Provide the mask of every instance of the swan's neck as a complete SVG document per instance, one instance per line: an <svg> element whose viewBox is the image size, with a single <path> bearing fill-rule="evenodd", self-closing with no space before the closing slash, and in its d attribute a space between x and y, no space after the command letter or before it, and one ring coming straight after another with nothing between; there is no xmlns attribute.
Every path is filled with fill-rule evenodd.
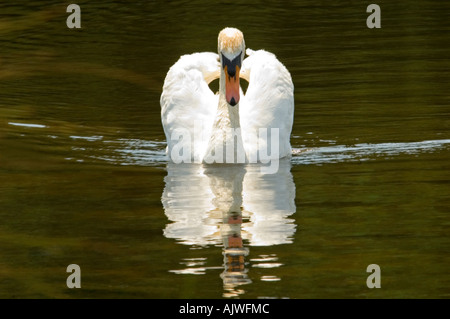
<svg viewBox="0 0 450 319"><path fill-rule="evenodd" d="M226 100L225 89L225 75L223 69L221 72L219 84L219 103L216 115L212 129L210 141L209 141L205 158L207 162L211 162L214 158L214 162L229 162L232 156L234 162L241 162L244 151L242 145L242 140L240 128L239 107L239 103L234 106L229 105ZM233 153L231 153L231 149L233 149ZM219 160L223 157L223 161Z"/></svg>
<svg viewBox="0 0 450 319"><path fill-rule="evenodd" d="M231 128L240 128L239 109L239 103L234 106L229 105L226 100L225 74L223 70L221 70L219 85L219 101L218 110L215 121L214 126L215 127L226 129Z"/></svg>

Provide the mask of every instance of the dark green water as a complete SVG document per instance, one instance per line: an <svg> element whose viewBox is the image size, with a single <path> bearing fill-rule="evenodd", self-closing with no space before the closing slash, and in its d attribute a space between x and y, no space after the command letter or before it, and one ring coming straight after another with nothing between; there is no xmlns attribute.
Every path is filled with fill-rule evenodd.
<svg viewBox="0 0 450 319"><path fill-rule="evenodd" d="M381 8L381 30L366 27L368 1L303 1L281 2L272 1L211 3L204 1L152 1L116 2L80 1L82 29L77 30L66 27L66 4L55 1L28 1L26 6L4 2L0 3L0 298L405 298L450 298L450 96L449 2L443 1L376 1ZM292 144L299 152L289 161L282 161L278 174L261 176L255 166L214 166L210 167L166 165L164 135L160 121L159 97L167 70L181 55L198 51L216 51L218 32L225 26L239 27L244 33L247 47L274 52L292 73L296 105ZM381 289L368 289L366 267L377 263L381 269ZM67 289L68 264L80 265L82 289Z"/></svg>

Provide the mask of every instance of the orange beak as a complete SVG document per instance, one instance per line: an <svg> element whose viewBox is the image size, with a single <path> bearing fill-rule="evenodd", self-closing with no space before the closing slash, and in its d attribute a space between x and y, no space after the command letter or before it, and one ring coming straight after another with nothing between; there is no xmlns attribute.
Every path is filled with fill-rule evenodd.
<svg viewBox="0 0 450 319"><path fill-rule="evenodd" d="M240 69L236 64L234 74L229 75L228 70L228 66L224 67L226 82L226 97L227 103L231 105L232 106L234 106L239 103L240 95L239 93L240 89L239 73Z"/></svg>

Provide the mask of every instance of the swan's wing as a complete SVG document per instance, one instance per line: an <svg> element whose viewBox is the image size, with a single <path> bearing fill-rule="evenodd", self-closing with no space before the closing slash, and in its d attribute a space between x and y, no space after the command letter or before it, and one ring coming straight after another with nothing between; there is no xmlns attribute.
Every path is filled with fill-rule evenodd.
<svg viewBox="0 0 450 319"><path fill-rule="evenodd" d="M292 128L294 111L294 88L291 76L289 72L283 64L277 59L275 55L263 50L253 51L248 49L246 54L250 55L243 62L241 76L250 82L248 88L240 103L240 113L241 127L244 145L247 155L250 159L254 159L259 149L261 153L262 147L267 147L267 154L276 157L275 141L276 137L276 130L279 134L278 139L278 158L282 158L291 154L290 136ZM263 135L266 129L267 135ZM271 142L273 136L275 142Z"/></svg>
<svg viewBox="0 0 450 319"><path fill-rule="evenodd" d="M209 89L208 83L220 76L219 56L214 53L204 53L196 53L182 56L169 70L166 76L160 101L161 107L161 118L167 142L167 153L170 159L177 162L201 161L209 139L213 122L218 107L218 97Z"/></svg>

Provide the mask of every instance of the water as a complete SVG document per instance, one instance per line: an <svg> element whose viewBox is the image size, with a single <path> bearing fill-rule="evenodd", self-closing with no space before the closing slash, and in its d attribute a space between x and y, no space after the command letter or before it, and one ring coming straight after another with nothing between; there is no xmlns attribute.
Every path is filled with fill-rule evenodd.
<svg viewBox="0 0 450 319"><path fill-rule="evenodd" d="M0 298L405 298L448 298L450 294L449 253L450 153L450 127L448 17L450 4L435 1L379 2L382 12L382 29L370 30L365 25L367 3L335 1L326 5L311 1L298 1L288 4L268 1L258 4L215 4L199 1L108 3L77 2L82 10L82 30L69 30L65 24L67 4L54 1L30 1L25 5L0 3L0 225ZM292 73L295 89L295 120L292 136L293 158L281 161L277 175L261 175L257 165L213 166L168 164L164 154L165 142L160 120L159 97L166 72L180 55L197 51L216 51L217 33L227 25L241 28L251 49L263 48L276 54ZM66 285L68 264L78 264L82 270L81 289L69 289ZM368 264L381 266L381 289L369 289L366 284Z"/></svg>

